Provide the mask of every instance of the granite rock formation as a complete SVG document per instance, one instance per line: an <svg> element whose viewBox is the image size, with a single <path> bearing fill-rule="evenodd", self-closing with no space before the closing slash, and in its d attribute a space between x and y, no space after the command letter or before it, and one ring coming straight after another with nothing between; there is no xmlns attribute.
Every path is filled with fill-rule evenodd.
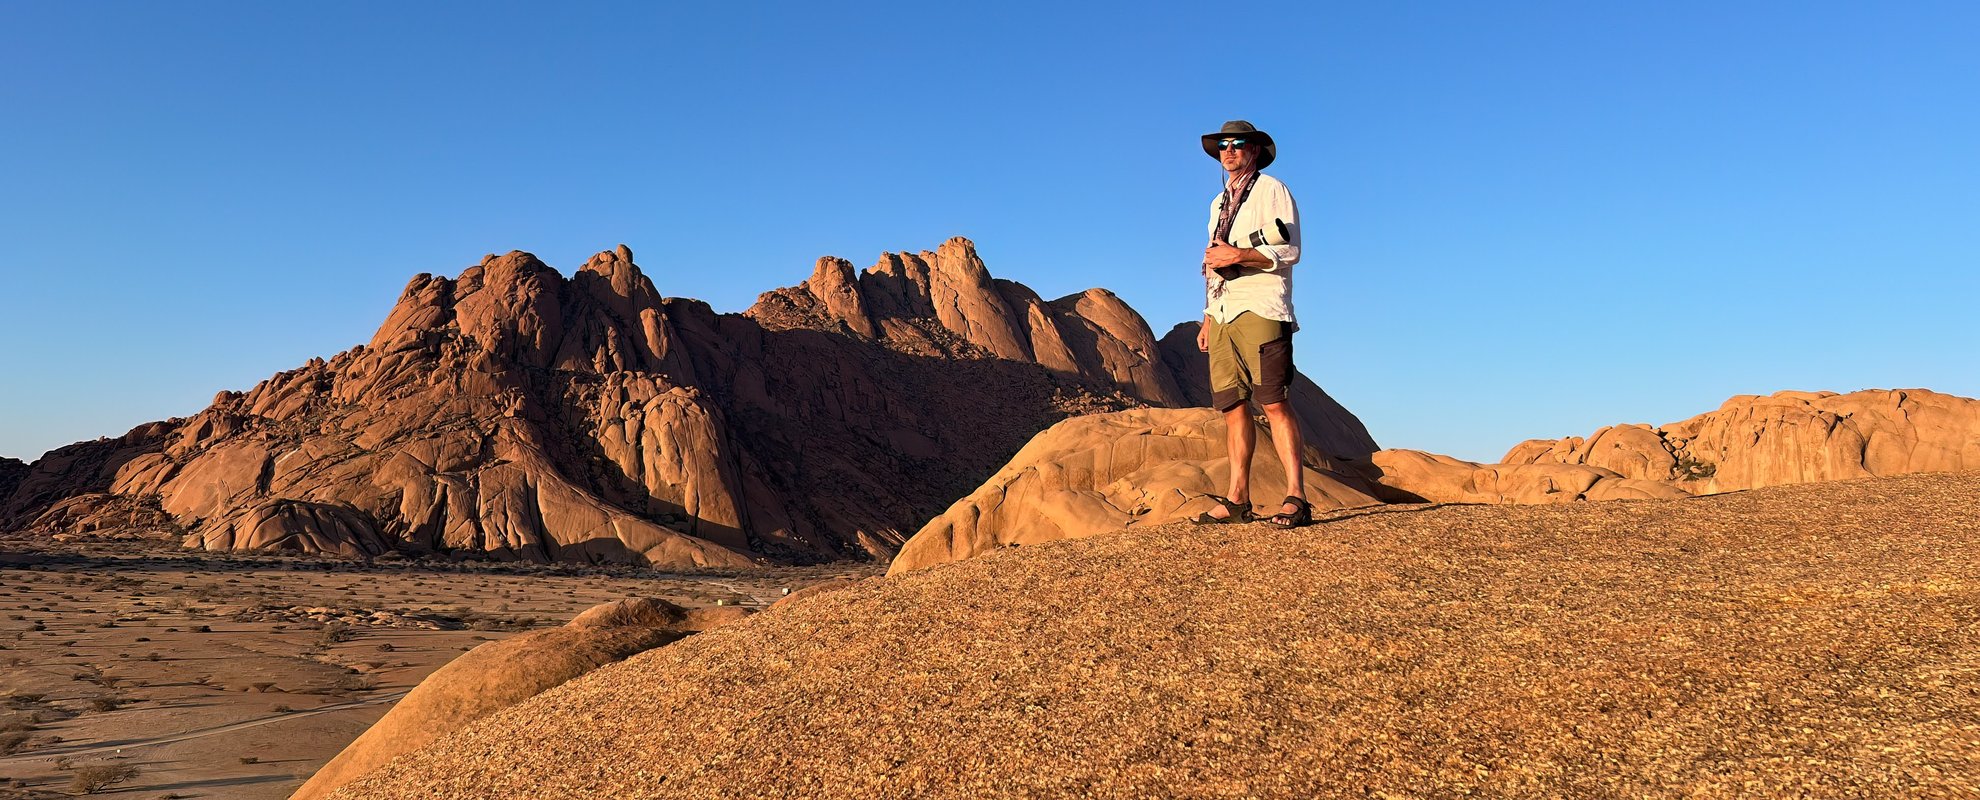
<svg viewBox="0 0 1980 800"><path fill-rule="evenodd" d="M1250 798L1971 797L1980 753L1969 730L1980 708L1970 675L1980 638L1973 614L1980 587L1980 473L1884 477L1673 501L1378 509L1337 515L1316 529L1152 527L1014 549L816 596L594 671L400 757L339 791L348 800L511 798Z"/></svg>
<svg viewBox="0 0 1980 800"><path fill-rule="evenodd" d="M195 417L143 425L123 437L63 447L33 464L0 503L0 528L75 532L97 530L111 517L96 511L151 508L191 546L213 549L281 549L362 557L391 552L526 559L714 566L892 556L906 535L994 472L1036 432L1069 415L1207 401L1138 314L1104 289L1046 301L1021 284L991 278L970 242L954 238L933 252L889 255L857 275L842 259L822 259L804 283L766 293L744 314L717 314L698 300L662 297L624 246L596 255L568 278L524 252L488 257L453 278L417 275L367 345L275 375L245 392L222 392ZM1364 457L1375 448L1360 425L1311 384L1302 385L1304 425L1338 434L1339 455ZM82 495L104 495L56 516L42 519L55 506Z"/></svg>
<svg viewBox="0 0 1980 800"><path fill-rule="evenodd" d="M737 607L688 609L655 599L638 598L607 603L588 609L563 626L536 631L476 647L428 676L375 724L316 773L292 796L292 800L323 798L404 753L412 752L481 718L603 666L747 616L748 612Z"/></svg>
<svg viewBox="0 0 1980 800"><path fill-rule="evenodd" d="M1666 483L1692 494L1707 494L1780 485L1899 474L1980 469L1980 401L1918 389L1857 391L1851 393L1784 391L1767 396L1742 395L1729 399L1717 410L1664 426L1622 425L1600 429L1588 437L1525 441L1511 449L1503 459L1506 465L1584 465L1611 471L1628 478Z"/></svg>
<svg viewBox="0 0 1980 800"><path fill-rule="evenodd" d="M1483 465L1446 456L1412 450L1382 450L1371 459L1380 479L1374 494L1388 502L1554 504L1590 500L1636 499L1670 499L1688 496L1686 492L1663 482L1628 478L1611 470L1587 465L1552 463Z"/></svg>
<svg viewBox="0 0 1980 800"><path fill-rule="evenodd" d="M1009 463L975 491L932 520L906 543L890 568L890 575L974 557L1001 547L1025 545L1188 519L1214 505L1204 495L1225 492L1230 469L1223 416L1207 408L1150 409L1081 416L1064 421L1037 435ZM1311 446L1305 457L1305 498L1319 510L1377 505L1372 485ZM1252 466L1253 501L1262 509L1276 508L1287 476L1269 445L1255 450ZM1255 422L1260 443L1271 441L1263 425Z"/></svg>
<svg viewBox="0 0 1980 800"><path fill-rule="evenodd" d="M28 464L17 459L6 457L0 457L0 500L7 498L12 494L15 488L31 469Z"/></svg>

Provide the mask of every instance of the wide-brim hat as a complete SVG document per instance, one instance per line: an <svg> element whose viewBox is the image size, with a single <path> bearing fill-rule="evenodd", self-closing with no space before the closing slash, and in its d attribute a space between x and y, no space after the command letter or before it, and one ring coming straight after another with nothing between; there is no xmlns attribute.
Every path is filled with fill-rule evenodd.
<svg viewBox="0 0 1980 800"><path fill-rule="evenodd" d="M1203 150L1214 159L1221 159L1218 147L1219 140L1227 138L1241 138L1262 143L1263 151L1256 166L1257 169L1263 169L1274 161L1276 156L1276 146L1270 135L1258 129L1247 121L1241 120L1225 121L1220 131L1202 135Z"/></svg>

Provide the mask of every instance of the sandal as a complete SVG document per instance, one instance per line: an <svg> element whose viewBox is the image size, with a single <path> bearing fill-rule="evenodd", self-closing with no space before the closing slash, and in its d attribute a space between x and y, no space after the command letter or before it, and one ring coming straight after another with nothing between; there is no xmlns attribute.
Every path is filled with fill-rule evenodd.
<svg viewBox="0 0 1980 800"><path fill-rule="evenodd" d="M1190 521L1197 525L1213 525L1237 523L1248 523L1255 520L1256 516L1250 504L1241 504L1218 495L1204 495L1220 505L1227 511L1227 516L1219 517L1211 515L1208 511L1200 513Z"/></svg>
<svg viewBox="0 0 1980 800"><path fill-rule="evenodd" d="M1283 512L1276 513L1266 518L1266 523L1282 528L1294 528L1303 527L1314 523L1311 504L1303 498L1295 496L1288 496L1282 503L1296 506L1297 510L1291 513Z"/></svg>

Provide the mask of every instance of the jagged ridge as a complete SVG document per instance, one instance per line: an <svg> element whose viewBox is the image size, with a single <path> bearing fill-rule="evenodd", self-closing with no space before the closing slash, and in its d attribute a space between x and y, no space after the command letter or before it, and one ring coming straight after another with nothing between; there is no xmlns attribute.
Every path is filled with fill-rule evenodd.
<svg viewBox="0 0 1980 800"><path fill-rule="evenodd" d="M889 255L857 277L842 259L822 259L807 282L767 293L744 314L717 314L698 300L662 297L623 246L594 256L569 279L525 252L489 257L455 277L415 276L370 343L271 377L246 393L223 392L198 416L144 425L122 438L64 447L34 464L0 509L7 526L63 530L63 521L90 518L95 503L158 508L160 521L188 528L187 544L209 548L285 548L365 557L386 552L451 553L540 560L637 561L688 566L889 556L915 527L989 475L1035 432L1072 413L1206 401L1168 340L1158 342L1140 316L1108 291L1092 290L1046 303L1022 284L992 279L969 241L957 238L921 255ZM1375 448L1360 425L1309 382L1294 391L1310 429L1348 430L1342 456L1364 457Z"/></svg>

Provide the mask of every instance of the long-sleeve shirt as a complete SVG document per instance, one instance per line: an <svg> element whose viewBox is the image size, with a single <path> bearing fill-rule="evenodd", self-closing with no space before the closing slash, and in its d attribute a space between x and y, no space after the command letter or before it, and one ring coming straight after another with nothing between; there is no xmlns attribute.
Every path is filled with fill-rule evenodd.
<svg viewBox="0 0 1980 800"><path fill-rule="evenodd" d="M1245 311L1270 319L1298 324L1293 311L1291 267L1299 261L1301 235L1295 203L1287 187L1275 178L1260 172L1249 196L1238 209L1230 234L1230 243L1240 248L1252 247L1247 240L1252 232L1272 228L1275 218L1286 224L1288 234L1286 244L1255 246L1257 251L1272 260L1269 266L1244 265L1240 275L1227 281L1210 271L1206 277L1206 315L1220 323L1227 323ZM1221 191L1211 202L1208 230L1211 236L1215 235L1224 199Z"/></svg>

